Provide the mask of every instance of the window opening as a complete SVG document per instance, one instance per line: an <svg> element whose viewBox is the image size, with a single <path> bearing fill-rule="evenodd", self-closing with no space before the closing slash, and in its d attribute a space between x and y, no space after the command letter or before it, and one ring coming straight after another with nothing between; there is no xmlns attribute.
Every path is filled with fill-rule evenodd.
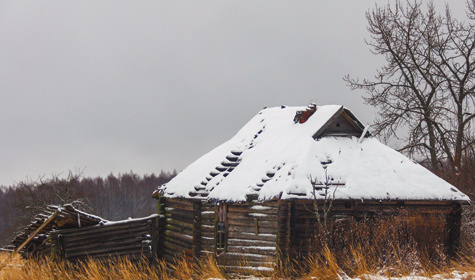
<svg viewBox="0 0 475 280"><path fill-rule="evenodd" d="M220 254L224 252L226 248L227 229L226 218L227 209L227 205L223 203L219 203L221 204L218 204L217 214L216 233L215 239L216 245L216 250L218 254Z"/></svg>

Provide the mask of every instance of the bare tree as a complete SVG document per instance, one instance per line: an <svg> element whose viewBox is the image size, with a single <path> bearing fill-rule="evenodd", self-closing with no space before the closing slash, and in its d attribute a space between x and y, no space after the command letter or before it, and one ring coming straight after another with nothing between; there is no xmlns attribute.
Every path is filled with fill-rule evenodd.
<svg viewBox="0 0 475 280"><path fill-rule="evenodd" d="M322 161L321 164L324 171L325 177L323 182L310 178L312 186L313 204L314 209L313 210L316 216L316 219L319 229L323 236L323 241L325 246L328 246L329 242L330 233L329 224L329 215L331 211L337 188L336 186L333 190L330 190L331 182L333 179L328 176L328 166L333 162L329 159L325 160L327 161Z"/></svg>
<svg viewBox="0 0 475 280"><path fill-rule="evenodd" d="M397 137L401 131L408 131L404 139L406 144L400 150L412 155L424 155L429 159L432 169L437 170L446 161L454 172L458 172L463 152L473 145L473 137L471 133L471 125L475 116L475 102L474 98L475 82L475 0L467 4L467 22L460 21L452 17L450 9L446 6L444 14L438 13L432 2L423 7L421 2L416 0L403 2L398 1L393 5L377 6L366 14L370 39L366 41L373 53L385 56L386 64L380 68L374 78L359 80L347 76L343 78L352 89L363 89L368 93L364 98L366 103L378 108L380 114L374 125L375 133L383 137Z"/></svg>

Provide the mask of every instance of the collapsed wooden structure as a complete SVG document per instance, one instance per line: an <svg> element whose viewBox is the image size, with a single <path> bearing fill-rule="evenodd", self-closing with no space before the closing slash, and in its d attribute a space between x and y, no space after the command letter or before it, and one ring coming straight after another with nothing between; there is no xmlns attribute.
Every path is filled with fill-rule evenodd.
<svg viewBox="0 0 475 280"><path fill-rule="evenodd" d="M344 221L395 215L403 211L409 215L429 215L436 218L436 222L430 225L414 225L421 230L429 230L442 239L447 251L455 251L460 233L461 205L468 203L469 199L455 188L407 158L373 139L362 125L349 110L340 106L317 106L306 108L274 108L263 110L230 140L202 157L187 168L170 182L158 188L152 196L159 200L159 237L159 256L169 261L181 256L191 260L211 254L215 256L219 264L229 269L236 269L244 264L248 269L266 270L273 269L278 259L297 259L316 252L311 243L318 235L319 227L315 210L316 203L323 214L324 201L333 201L329 213L330 219L339 222L344 231ZM285 133L299 133L287 141Z"/></svg>
<svg viewBox="0 0 475 280"><path fill-rule="evenodd" d="M37 256L50 256L54 258L72 261L84 260L90 258L126 257L130 259L146 258L152 260L157 257L157 214L142 218L111 222L90 214L80 211L69 205L61 206L51 206L42 213L38 214L33 222L11 241L16 251L26 258Z"/></svg>

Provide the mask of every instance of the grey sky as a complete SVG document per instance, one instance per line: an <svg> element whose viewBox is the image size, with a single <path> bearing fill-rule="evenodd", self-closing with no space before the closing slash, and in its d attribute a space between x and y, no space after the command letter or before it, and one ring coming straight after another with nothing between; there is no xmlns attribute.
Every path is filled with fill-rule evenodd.
<svg viewBox="0 0 475 280"><path fill-rule="evenodd" d="M200 156L229 138L264 106L305 105L312 100L320 104L341 104L350 108L364 123L371 122L375 114L373 109L364 105L360 94L349 90L341 78L346 74L361 77L371 77L383 59L372 55L363 40L367 37L365 11L374 6L374 1L115 1L0 1L0 185L7 185L42 175L84 168L85 176L104 176L110 173L133 171L140 174L183 168Z"/></svg>

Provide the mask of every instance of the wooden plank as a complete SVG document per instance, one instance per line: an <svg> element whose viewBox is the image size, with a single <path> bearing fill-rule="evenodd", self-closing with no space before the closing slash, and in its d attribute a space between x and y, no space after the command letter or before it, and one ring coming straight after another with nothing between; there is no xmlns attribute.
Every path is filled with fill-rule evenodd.
<svg viewBox="0 0 475 280"><path fill-rule="evenodd" d="M104 242L99 242L92 240L88 243L79 244L71 243L63 243L63 250L66 252L70 252L86 250L93 249L101 247L101 248L118 246L130 244L140 244L144 246L152 242L151 238L147 239L143 239L141 240L134 237L126 238L128 237L124 237L120 239L111 240Z"/></svg>
<svg viewBox="0 0 475 280"><path fill-rule="evenodd" d="M102 232L109 230L114 230L117 228L133 228L138 226L136 225L151 225L152 221L151 220L153 219L148 219L146 220L132 221L128 222L109 224L111 225L96 225L88 227L82 228L64 229L56 230L59 232L64 235L68 234L72 235L91 234L97 231Z"/></svg>
<svg viewBox="0 0 475 280"><path fill-rule="evenodd" d="M240 232L229 232L228 234L228 238L246 239L260 241L266 241L275 242L277 236L274 234L260 234L256 235L254 232L250 233Z"/></svg>
<svg viewBox="0 0 475 280"><path fill-rule="evenodd" d="M272 214L276 214L278 210L276 207L268 207L259 205L249 206L248 205L244 206L237 206L232 205L228 206L228 214L229 212L248 213L255 213Z"/></svg>
<svg viewBox="0 0 475 280"><path fill-rule="evenodd" d="M273 214L267 214L251 213L229 212L227 214L228 219L236 219L236 220L240 219L247 220L257 218L261 220L264 220L273 221L277 219L277 213Z"/></svg>
<svg viewBox="0 0 475 280"><path fill-rule="evenodd" d="M97 240L97 242L106 241L112 238L112 239L117 237L126 236L139 236L149 234L151 234L151 227L147 226L148 227L142 227L123 229L109 230L102 232L95 232L94 234L86 235L63 235L63 241L67 243L71 243L75 242L81 244L81 242L87 242L91 240Z"/></svg>
<svg viewBox="0 0 475 280"><path fill-rule="evenodd" d="M165 236L164 238L164 242L172 243L176 245L182 246L186 248L192 248L192 242L187 240L182 239L172 238L168 236Z"/></svg>
<svg viewBox="0 0 475 280"><path fill-rule="evenodd" d="M190 244L193 240L193 238L192 236L177 232L169 230L165 230L165 236L167 237L176 238L180 240L182 240L186 242L190 242Z"/></svg>
<svg viewBox="0 0 475 280"><path fill-rule="evenodd" d="M173 208L177 209L186 210L192 211L193 209L192 201L190 200L185 200L171 199L167 199L165 203L165 207Z"/></svg>
<svg viewBox="0 0 475 280"><path fill-rule="evenodd" d="M182 246L165 241L164 243L165 253L170 254L170 252L171 252L176 255L184 255L186 250L187 250L187 247Z"/></svg>
<svg viewBox="0 0 475 280"><path fill-rule="evenodd" d="M201 242L202 246L206 245L210 245L210 246L214 247L215 244L214 237L212 238L206 238L202 236L201 238Z"/></svg>
<svg viewBox="0 0 475 280"><path fill-rule="evenodd" d="M229 246L258 246L267 247L274 246L276 245L275 241L269 241L255 240L243 239L229 238L227 244Z"/></svg>
<svg viewBox="0 0 475 280"><path fill-rule="evenodd" d="M242 226L230 225L227 230L229 234L229 232L251 233L254 233L254 235L256 231L256 227L255 226L251 226L247 227L248 226ZM267 234L275 234L277 233L277 229L276 227L272 228L263 227L259 227L258 229L258 233Z"/></svg>
<svg viewBox="0 0 475 280"><path fill-rule="evenodd" d="M274 246L266 246L268 247L262 246L227 246L227 250L228 252L239 253L244 253L257 254L269 256L275 256L276 254L276 247Z"/></svg>
<svg viewBox="0 0 475 280"><path fill-rule="evenodd" d="M184 222L191 224L193 224L193 214L185 215L179 214L181 213L172 212L168 212L164 214L167 219L171 219L179 221Z"/></svg>
<svg viewBox="0 0 475 280"><path fill-rule="evenodd" d="M114 247L114 250L111 250L111 248L100 248L92 250L82 251L78 252L68 253L65 254L66 258L74 257L83 255L87 255L92 256L95 254L102 253L106 253L111 254L119 252L128 251L138 250L139 251L144 250L142 251L150 250L148 246L143 246L143 244L130 244L132 245L128 245L119 247Z"/></svg>
<svg viewBox="0 0 475 280"><path fill-rule="evenodd" d="M64 244L63 248L66 253L70 253L78 251L85 251L94 249L99 248L111 248L123 246L136 244L142 246L147 246L151 244L151 238L145 240L141 240L133 237L131 238L124 238L112 240L104 242L97 242L92 239L90 243L81 245L73 243L69 244Z"/></svg>
<svg viewBox="0 0 475 280"><path fill-rule="evenodd" d="M193 234L193 233L192 229L184 227L177 226L172 224L167 224L166 226L165 224L165 229L185 234L192 236Z"/></svg>
<svg viewBox="0 0 475 280"><path fill-rule="evenodd" d="M166 219L166 224L170 224L183 227L190 229L194 228L192 223L184 222L176 220L169 218Z"/></svg>
<svg viewBox="0 0 475 280"><path fill-rule="evenodd" d="M273 256L266 255L252 254L244 254L240 253L226 252L224 257L227 261L230 260L255 261L270 262L274 260Z"/></svg>
<svg viewBox="0 0 475 280"><path fill-rule="evenodd" d="M260 228L276 228L277 226L277 220L272 221L264 220L257 219L259 229ZM228 222L229 225L236 226L248 226L250 225L250 221L248 220L243 220L229 219ZM253 219L252 224L255 225L255 221Z"/></svg>

